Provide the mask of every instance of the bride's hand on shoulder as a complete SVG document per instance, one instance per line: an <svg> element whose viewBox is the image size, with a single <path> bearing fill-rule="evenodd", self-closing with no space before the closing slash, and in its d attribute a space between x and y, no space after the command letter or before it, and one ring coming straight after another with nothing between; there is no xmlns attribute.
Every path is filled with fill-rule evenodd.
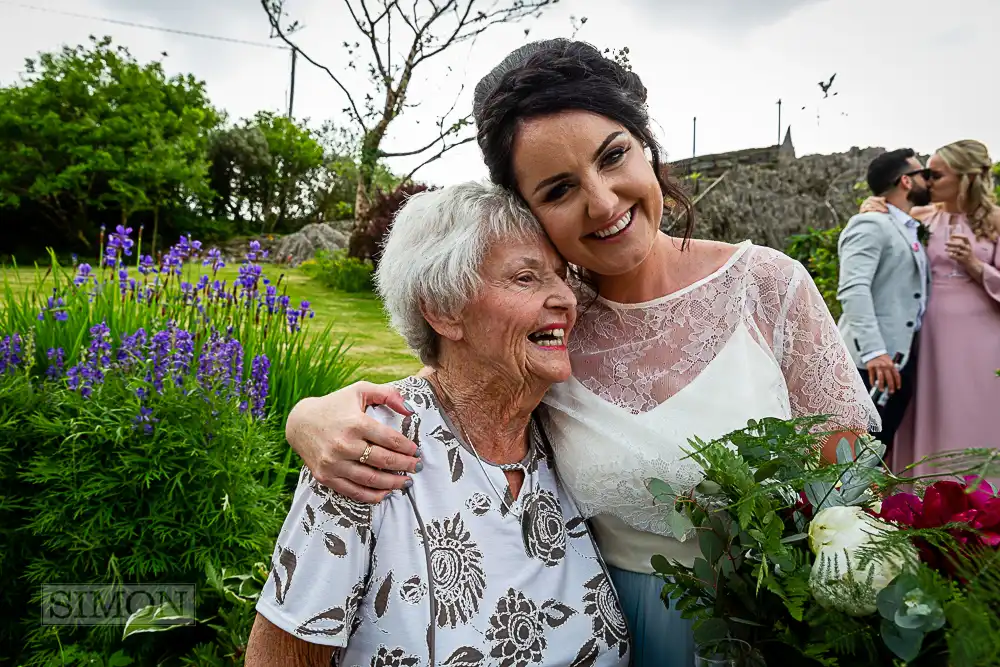
<svg viewBox="0 0 1000 667"><path fill-rule="evenodd" d="M320 483L340 494L361 502L378 503L393 490L403 488L410 478L393 472L416 472L422 465L416 454L416 445L390 426L381 423L364 412L368 406L385 405L401 415L412 414L401 394L391 385L377 385L367 382L357 382L325 396L305 398L298 402L289 414L286 426L286 439ZM364 463L360 462L369 444L373 445Z"/></svg>
<svg viewBox="0 0 1000 667"><path fill-rule="evenodd" d="M860 206L859 213L888 213L888 209L886 199L882 197L872 196L864 200Z"/></svg>

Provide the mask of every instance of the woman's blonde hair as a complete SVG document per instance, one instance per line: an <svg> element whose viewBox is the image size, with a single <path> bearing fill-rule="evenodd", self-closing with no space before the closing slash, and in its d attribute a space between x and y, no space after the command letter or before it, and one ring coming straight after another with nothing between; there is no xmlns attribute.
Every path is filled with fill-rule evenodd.
<svg viewBox="0 0 1000 667"><path fill-rule="evenodd" d="M970 226L978 238L996 241L1000 235L998 231L996 217L999 213L992 174L993 165L985 145L977 140L960 140L938 149L937 154L959 177L958 207L968 216Z"/></svg>

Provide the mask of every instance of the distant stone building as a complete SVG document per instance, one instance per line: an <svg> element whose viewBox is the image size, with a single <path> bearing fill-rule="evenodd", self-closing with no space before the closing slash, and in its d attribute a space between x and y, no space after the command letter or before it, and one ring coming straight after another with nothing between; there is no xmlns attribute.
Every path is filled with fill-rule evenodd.
<svg viewBox="0 0 1000 667"><path fill-rule="evenodd" d="M790 126L781 144L760 148L753 148L717 154L702 155L668 163L673 174L680 177L697 173L709 178L716 178L732 168L749 166L776 167L781 164L796 160L795 150L792 139Z"/></svg>

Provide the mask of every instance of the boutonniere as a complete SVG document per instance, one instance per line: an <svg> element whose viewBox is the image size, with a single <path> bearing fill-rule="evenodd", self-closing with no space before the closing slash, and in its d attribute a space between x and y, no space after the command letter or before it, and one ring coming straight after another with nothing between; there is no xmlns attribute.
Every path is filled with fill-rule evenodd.
<svg viewBox="0 0 1000 667"><path fill-rule="evenodd" d="M922 222L918 221L917 230L917 237L919 243L926 247L928 243L931 233L929 227ZM920 249L914 245L914 251L916 252Z"/></svg>

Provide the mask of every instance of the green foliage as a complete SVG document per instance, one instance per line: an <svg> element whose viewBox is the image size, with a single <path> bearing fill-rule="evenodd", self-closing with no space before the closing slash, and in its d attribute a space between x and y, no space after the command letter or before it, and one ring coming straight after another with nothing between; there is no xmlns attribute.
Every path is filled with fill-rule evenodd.
<svg viewBox="0 0 1000 667"><path fill-rule="evenodd" d="M111 653L120 649L142 664L150 664L152 654L182 655L199 645L198 654L236 655L246 619L210 596L200 600L196 616L206 622L179 628L173 637L144 633L122 641L120 626L83 629L38 625L37 586L49 582L111 585L138 583L202 583L206 567L247 572L270 552L299 463L283 442L282 417L300 397L333 391L352 379L356 366L344 358L345 346L329 334L331 324L310 342L309 303L293 305L282 296L282 279L273 284L261 278L253 244L235 285L212 278L222 259L210 251L203 280L197 263L198 245L187 239L170 249L159 266L140 261L141 273L124 265L125 229L106 239L115 269L80 267L75 278L53 261L54 289L43 294L37 287L17 296L8 283L0 319L0 334L21 333L20 362L12 363L7 352L0 353L0 602L5 608L31 611L0 623L0 655L26 647L20 665L61 664L63 651ZM141 345L131 336L141 330L151 342ZM12 350L9 336L0 348Z"/></svg>
<svg viewBox="0 0 1000 667"><path fill-rule="evenodd" d="M786 421L771 419L749 422L748 427L708 443L693 439L689 455L705 472L705 479L691 494L681 495L660 482L650 481L649 488L691 519L701 554L690 567L654 555L650 564L665 581L663 597L675 604L685 618L693 619L696 640L705 643L727 636L747 641L768 664L822 665L832 667L893 665L916 650L912 665L944 665L942 653L973 655L973 635L951 620L970 607L978 613L975 632L992 631L1000 599L1000 577L992 575L997 562L995 551L968 560L969 568L952 580L945 579L929 566L914 564L914 541L944 553L960 553L950 525L942 528L867 532L869 543L841 563L816 558L809 546L816 508L855 505L866 507L920 478L894 475L880 465L884 446L865 437L858 440L855 454L844 441L839 445L837 464L821 465L816 452L829 434L815 432L823 417ZM867 600L848 611L845 599L831 605L819 596L811 579L846 581L845 595L873 590L872 572L852 578L877 560L886 563L898 554L901 572L878 601L879 614L866 614ZM949 478L985 468L988 476L997 473L992 454L984 450L970 450L941 455L939 478ZM920 604L925 598L937 601L938 609L928 604L899 613L902 604ZM881 617L892 615L893 628L887 631ZM942 608L950 623L941 630Z"/></svg>
<svg viewBox="0 0 1000 667"><path fill-rule="evenodd" d="M838 242L842 227L838 226L827 230L818 230L811 228L803 234L793 236L789 239L786 253L803 264L812 277L820 293L834 318L838 320L843 310L837 298L839 274Z"/></svg>
<svg viewBox="0 0 1000 667"><path fill-rule="evenodd" d="M0 311L0 331L28 331L37 325L36 361L41 369L48 367L47 350L63 348L67 367L77 362L81 343L95 324L106 322L115 341L141 328L152 331L172 322L181 329L200 332L197 342L200 347L210 330L229 331L243 345L247 366L254 355L264 354L272 361L271 405L276 414L286 415L301 397L326 394L350 383L359 365L347 359L348 341L331 333L334 323L327 323L320 331L310 330L310 304L268 309L268 298L279 303L284 287L281 276L273 285L265 278L248 291L226 281L207 280L204 288L194 293L192 289L203 277L216 279L215 272L190 262L182 270L154 275L137 275L133 266L130 274L137 282L137 291L121 293L117 271L107 268L93 272L102 288L98 289L89 283L76 287L73 276L53 258L47 272L38 271L36 285L18 294L4 277L4 304ZM46 272L54 278L55 287L45 293L39 288ZM217 290L234 295L230 300L208 299L208 294ZM65 305L55 310L48 307L48 299L62 299ZM138 296L150 290L158 297L141 301ZM54 319L57 311L67 314L65 322ZM259 268L257 262L245 262L245 266ZM296 325L289 326L289 309ZM44 315L43 323L37 322L40 313Z"/></svg>
<svg viewBox="0 0 1000 667"><path fill-rule="evenodd" d="M324 285L336 290L350 293L369 292L373 290L373 266L369 260L360 260L349 256L344 249L332 252L322 251L317 252L313 264L309 265L307 270L312 277Z"/></svg>
<svg viewBox="0 0 1000 667"><path fill-rule="evenodd" d="M281 510L288 493L277 464L282 438L277 422L249 419L226 394L191 392L169 381L159 393L147 386L149 397L143 401L136 396L146 369L137 368L135 373L109 374L88 399L62 382L32 382L26 377L5 377L0 406L6 418L0 428L0 438L12 444L20 459L13 482L22 512L13 527L17 537L32 547L23 561L9 564L19 580L20 597L11 608L31 611L19 620L29 648L24 664L43 664L68 643L108 653L122 647L119 627L84 630L38 626L36 590L42 584L67 582L98 585L133 583L200 583L207 564L247 569L271 549L281 522ZM144 406L158 421L147 435L138 419ZM143 642L140 652L163 651L163 642Z"/></svg>
<svg viewBox="0 0 1000 667"><path fill-rule="evenodd" d="M6 208L5 218L22 220L20 225L8 225L0 251L10 253L26 247L38 247L39 238L58 248L83 250L96 234L99 221L122 222L138 211L152 211L155 227L164 212L163 232L176 232L173 216L181 218L208 195L205 154L208 133L220 120L206 98L203 84L190 76L167 77L160 63L139 64L124 47L113 47L109 38L91 40L88 46L66 47L57 53L44 53L26 64L27 73L19 85L0 89L0 208Z"/></svg>
<svg viewBox="0 0 1000 667"><path fill-rule="evenodd" d="M213 135L209 149L211 184L216 196L213 206L214 218L229 217L233 222L235 233L266 233L291 231L300 226L312 213L313 198L327 160L324 149L315 133L286 118L270 112L260 112L236 126L218 131Z"/></svg>

